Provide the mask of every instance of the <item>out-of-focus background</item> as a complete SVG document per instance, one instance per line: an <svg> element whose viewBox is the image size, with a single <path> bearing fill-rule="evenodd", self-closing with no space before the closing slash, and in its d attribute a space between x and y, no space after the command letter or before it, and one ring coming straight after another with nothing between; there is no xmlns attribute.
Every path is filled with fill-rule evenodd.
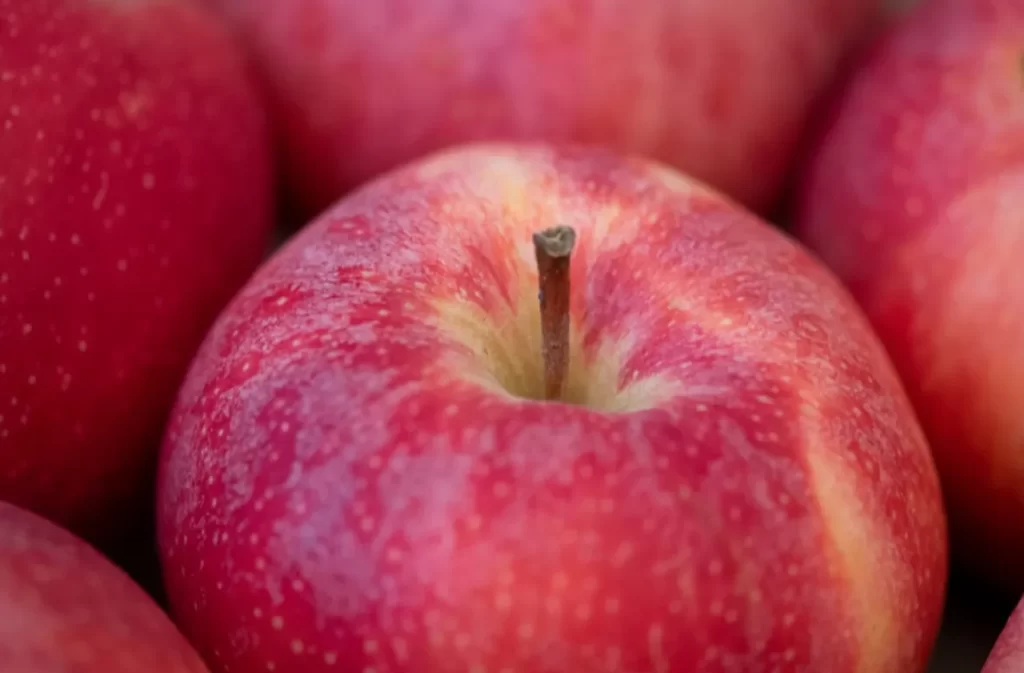
<svg viewBox="0 0 1024 673"><path fill-rule="evenodd" d="M962 569L954 568L951 578L947 612L937 647L934 652L929 673L975 673L979 671L1015 604L1014 598L982 584Z"/></svg>
<svg viewBox="0 0 1024 673"><path fill-rule="evenodd" d="M980 670L994 643L1017 602L1016 598L982 583L965 570L954 566L951 574L945 619L928 673L975 673ZM889 8L895 12L901 12L916 4L920 0L887 0Z"/></svg>

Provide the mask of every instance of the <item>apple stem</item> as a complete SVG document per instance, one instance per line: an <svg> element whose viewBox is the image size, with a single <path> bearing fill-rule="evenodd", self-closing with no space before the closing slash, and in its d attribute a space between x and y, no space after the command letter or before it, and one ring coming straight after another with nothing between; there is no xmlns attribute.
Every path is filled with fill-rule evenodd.
<svg viewBox="0 0 1024 673"><path fill-rule="evenodd" d="M545 397L549 400L561 400L569 365L570 297L570 262L576 239L576 232L571 226L556 226L534 233L533 237L539 281L539 293Z"/></svg>

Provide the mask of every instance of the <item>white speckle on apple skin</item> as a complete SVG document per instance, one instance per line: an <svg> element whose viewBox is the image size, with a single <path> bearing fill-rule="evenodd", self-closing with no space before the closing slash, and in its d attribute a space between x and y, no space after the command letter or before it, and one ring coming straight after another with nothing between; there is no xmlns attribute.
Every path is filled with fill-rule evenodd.
<svg viewBox="0 0 1024 673"><path fill-rule="evenodd" d="M164 444L160 485L161 546L179 621L206 653L220 646L216 665L240 671L272 660L279 670L320 670L327 647L350 669L461 671L477 666L537 671L594 670L611 662L621 670L691 670L714 662L723 670L922 671L938 623L945 575L945 531L937 480L923 438L884 353L839 285L799 248L724 199L648 165L595 151L481 146L438 155L368 186L306 229L268 262L220 319L192 367ZM573 387L596 391L588 407L514 398L501 384L505 377L537 370L536 271L515 249L534 229L568 223L580 233L573 263ZM242 634L259 635L260 644L226 650ZM365 651L365 639L404 644Z"/></svg>

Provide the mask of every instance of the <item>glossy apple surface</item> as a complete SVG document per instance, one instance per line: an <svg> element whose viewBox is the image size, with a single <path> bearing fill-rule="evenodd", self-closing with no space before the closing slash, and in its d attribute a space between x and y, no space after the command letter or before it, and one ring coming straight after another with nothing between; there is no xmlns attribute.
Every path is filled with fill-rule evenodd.
<svg viewBox="0 0 1024 673"><path fill-rule="evenodd" d="M900 372L932 444L948 498L954 545L966 560L1009 586L1024 587L1024 461L1021 457L1024 421L1019 405L1024 388L1024 277L1018 268L1024 249L1024 108L1022 104L1024 4L1021 0L935 0L921 4L869 51L840 91L804 179L797 232L846 282L868 314Z"/></svg>
<svg viewBox="0 0 1024 673"><path fill-rule="evenodd" d="M272 220L272 190L267 122L237 46L214 16L189 3L164 0L0 0L0 498L39 512L94 540L119 527L151 489L155 456L174 393L200 340L215 316L263 258Z"/></svg>
<svg viewBox="0 0 1024 673"><path fill-rule="evenodd" d="M4 673L207 673L201 659L157 604L119 569L87 543L45 519L7 503L0 503L0 660Z"/></svg>
<svg viewBox="0 0 1024 673"><path fill-rule="evenodd" d="M594 150L484 144L435 155L374 182L307 227L262 268L217 322L186 380L163 449L159 487L160 539L169 595L177 618L217 672L422 671L767 671L905 673L922 671L937 629L946 576L945 526L935 470L922 435L884 351L839 283L803 249L732 202L662 166ZM571 268L571 358L564 401L541 401L540 324L531 232L558 224L579 232Z"/></svg>
<svg viewBox="0 0 1024 673"><path fill-rule="evenodd" d="M879 6L875 0L459 0L205 0L229 17L249 46L273 100L292 187L307 212L318 212L351 188L380 173L442 147L473 140L539 140L593 143L659 158L703 178L759 210L772 204L788 169L810 105L828 81L841 57Z"/></svg>

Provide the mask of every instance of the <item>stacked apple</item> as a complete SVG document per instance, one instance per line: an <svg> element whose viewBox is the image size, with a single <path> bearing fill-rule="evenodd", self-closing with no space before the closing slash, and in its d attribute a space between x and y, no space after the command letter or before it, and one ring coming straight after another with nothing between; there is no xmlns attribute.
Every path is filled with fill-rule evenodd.
<svg viewBox="0 0 1024 673"><path fill-rule="evenodd" d="M933 0L876 38L865 31L878 17L874 0L478 0L132 0L0 0L0 672L154 673L568 673L925 673L937 638L948 580L947 502L962 554L974 549L978 566L1014 586L1024 554L1010 520L1024 495L1013 453L1024 431L1011 412L1024 320L1009 262L1024 239L1012 208L1024 193L1020 61L1024 0ZM157 545L167 603L147 595L114 550ZM279 180L306 224L268 257ZM766 221L792 177L797 183L796 241ZM1011 670L1023 621L1017 611L984 672ZM816 100L836 84L818 135L806 131ZM843 58L864 39L865 50L837 80ZM148 536L127 533L136 518L156 527ZM804 173L792 173L798 147L808 149Z"/></svg>
<svg viewBox="0 0 1024 673"><path fill-rule="evenodd" d="M1024 599L1018 606L1011 615L1003 631L998 638L983 668L981 673L1016 673L1024 668Z"/></svg>
<svg viewBox="0 0 1024 673"><path fill-rule="evenodd" d="M281 136L291 191L303 213L317 213L341 194L386 170L452 144L483 140L535 140L597 144L666 161L761 211L773 205L783 184L813 100L824 90L845 53L875 16L879 0L287 0L205 0L220 10L240 32L261 69Z"/></svg>
<svg viewBox="0 0 1024 673"><path fill-rule="evenodd" d="M207 673L206 666L163 611L131 579L86 543L53 523L8 503L0 503L0 659L5 673L38 673L62 671L102 671L106 673Z"/></svg>
<svg viewBox="0 0 1024 673"><path fill-rule="evenodd" d="M170 593L179 621L216 670L373 671L923 670L939 621L945 582L945 528L936 474L919 427L881 346L839 284L805 251L722 196L659 165L591 149L486 145L460 148L413 163L360 190L299 234L259 272L218 321L194 363L166 438L160 482L160 539Z"/></svg>
<svg viewBox="0 0 1024 673"><path fill-rule="evenodd" d="M273 223L273 170L268 121L242 52L215 15L189 3L165 0L0 0L0 500L7 502L0 511L0 671L7 673L153 671L159 673L203 671L199 660L157 606L115 568L56 524L100 545L135 568L152 542L126 538L126 531L151 528L156 460L165 422L184 372L211 322L264 257Z"/></svg>
<svg viewBox="0 0 1024 673"><path fill-rule="evenodd" d="M841 89L804 180L796 231L852 289L891 354L923 422L943 478L956 552L972 565L1016 592L1024 589L1024 418L1019 409L1024 386L1024 278L1017 267L1024 250L1024 4L1021 0L930 0L877 41Z"/></svg>
<svg viewBox="0 0 1024 673"><path fill-rule="evenodd" d="M151 0L127 3L110 0L0 0L0 461L0 498L32 509L92 539L107 541L150 494L155 457L167 413L184 370L213 318L260 261L269 242L272 213L271 159L266 121L239 52L226 30L207 13L185 3Z"/></svg>

